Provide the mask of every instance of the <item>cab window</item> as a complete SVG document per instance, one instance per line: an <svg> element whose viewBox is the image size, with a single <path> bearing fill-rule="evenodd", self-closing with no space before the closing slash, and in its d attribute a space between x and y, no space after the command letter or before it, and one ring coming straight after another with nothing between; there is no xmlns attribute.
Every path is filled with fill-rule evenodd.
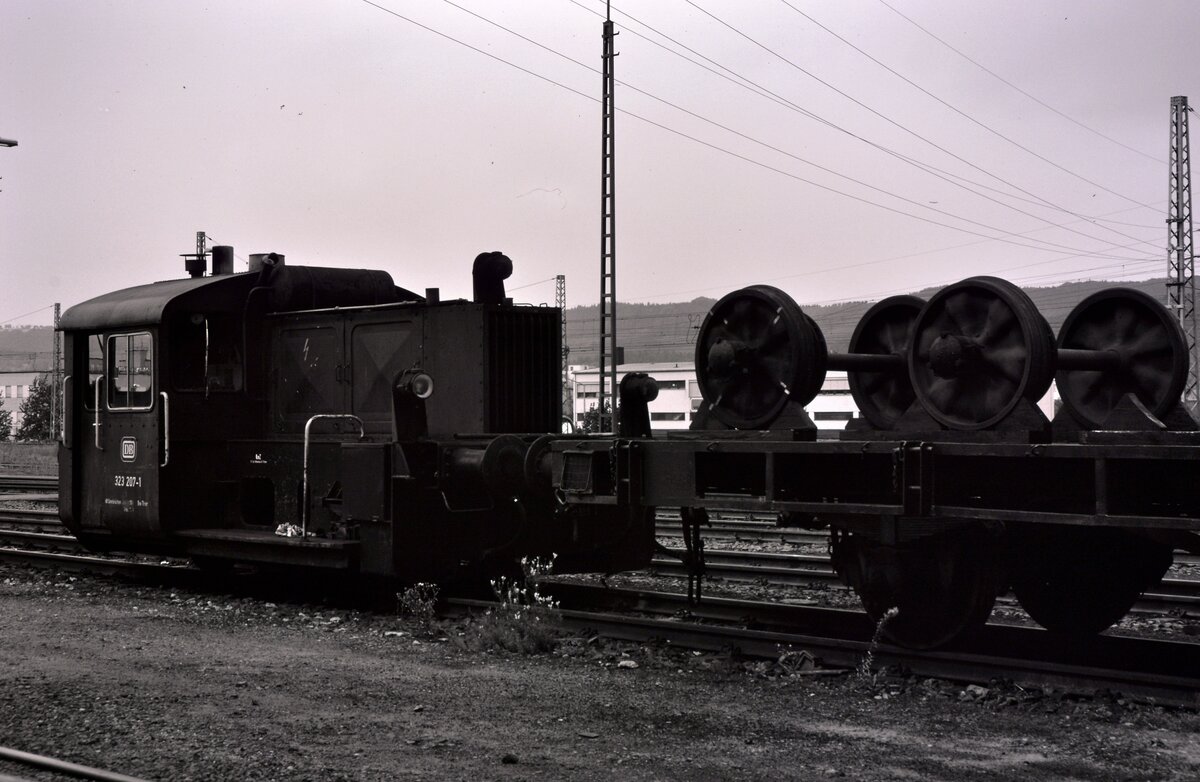
<svg viewBox="0 0 1200 782"><path fill-rule="evenodd" d="M108 408L113 409L149 409L153 402L153 341L149 332L109 336L105 380L108 396Z"/></svg>
<svg viewBox="0 0 1200 782"><path fill-rule="evenodd" d="M201 313L186 313L172 320L170 369L173 386L176 390L214 392L240 391L243 386L242 360L240 346L242 336L236 319L227 315L208 315Z"/></svg>
<svg viewBox="0 0 1200 782"><path fill-rule="evenodd" d="M94 411L96 407L97 395L97 383L102 377L105 371L104 356L105 339L100 333L86 336L87 354L87 375L88 381L82 401L83 408L88 411Z"/></svg>

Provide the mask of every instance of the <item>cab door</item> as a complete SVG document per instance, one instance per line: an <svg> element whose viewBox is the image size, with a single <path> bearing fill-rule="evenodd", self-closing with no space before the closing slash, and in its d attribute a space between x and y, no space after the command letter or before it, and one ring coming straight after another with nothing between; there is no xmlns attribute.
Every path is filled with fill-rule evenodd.
<svg viewBox="0 0 1200 782"><path fill-rule="evenodd" d="M157 389L155 330L148 329L90 336L90 365L98 364L104 371L86 384L74 383L73 394L87 394L74 405L81 418L74 428L78 435L72 449L80 469L79 480L82 489L77 514L82 528L103 528L113 533L146 534L159 531L159 472L167 463L168 453L162 440L164 417L168 415L168 397Z"/></svg>

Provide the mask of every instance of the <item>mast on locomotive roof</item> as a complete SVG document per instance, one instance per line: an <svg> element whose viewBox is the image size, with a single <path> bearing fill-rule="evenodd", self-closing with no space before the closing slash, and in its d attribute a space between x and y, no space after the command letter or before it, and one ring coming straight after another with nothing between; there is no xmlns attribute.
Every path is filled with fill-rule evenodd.
<svg viewBox="0 0 1200 782"><path fill-rule="evenodd" d="M615 207L615 118L614 95L614 60L613 43L615 35L610 15L610 4L606 3L606 18L603 26L602 179L601 252L601 291L599 309L600 322L599 361L599 384L597 400L600 430L616 433L618 429L616 377L620 354L616 338L616 230ZM604 410L606 398L610 393L612 412L609 427L604 426Z"/></svg>

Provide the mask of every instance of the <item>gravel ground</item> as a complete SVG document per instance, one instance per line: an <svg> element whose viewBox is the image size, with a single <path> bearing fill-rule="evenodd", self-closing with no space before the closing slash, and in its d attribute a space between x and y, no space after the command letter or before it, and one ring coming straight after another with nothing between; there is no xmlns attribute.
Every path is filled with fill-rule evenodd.
<svg viewBox="0 0 1200 782"><path fill-rule="evenodd" d="M814 779L1194 779L1200 776L1200 714L1125 701L1117 695L1083 699L1001 685L984 688L913 678L800 675L776 663L565 636L550 654L522 655L474 650L474 624L445 624L439 637L422 637L420 625L385 614L149 587L111 580L0 566L0 744L153 779L391 780L396 779ZM35 772L0 764L0 772L47 780Z"/></svg>

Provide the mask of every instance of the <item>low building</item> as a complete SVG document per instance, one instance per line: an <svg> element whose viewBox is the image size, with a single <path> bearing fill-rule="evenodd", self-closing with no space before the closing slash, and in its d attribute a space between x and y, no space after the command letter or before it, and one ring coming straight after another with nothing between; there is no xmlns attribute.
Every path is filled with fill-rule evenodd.
<svg viewBox="0 0 1200 782"><path fill-rule="evenodd" d="M690 362L677 363L625 364L618 367L617 384L627 374L637 372L648 374L658 382L659 396L649 404L651 427L657 430L688 429L703 400L695 375L694 365ZM858 416L858 410L850 394L846 372L827 372L824 386L818 396L805 408L819 429L834 430L844 429L848 422ZM573 407L570 416L576 427L581 425L588 411L595 408L599 399L600 381L597 367L573 366L569 370ZM611 400L611 391L605 393Z"/></svg>
<svg viewBox="0 0 1200 782"><path fill-rule="evenodd" d="M6 372L0 371L0 397L1 409L10 413L12 420L12 434L16 433L20 426L23 419L21 411L21 405L30 395L32 386L37 378L44 373L38 372Z"/></svg>
<svg viewBox="0 0 1200 782"><path fill-rule="evenodd" d="M688 429L703 400L695 375L694 365L689 362L672 363L630 364L618 366L617 383L628 373L639 372L647 374L656 379L659 389L658 397L649 404L651 427L656 430ZM850 390L846 371L827 371L822 389L805 409L819 430L839 431L845 429L850 421L861 416ZM600 385L598 368L578 365L568 368L573 408L568 415L576 427L581 426L588 411L597 407ZM1037 404L1047 418L1052 418L1060 405L1054 384ZM606 392L610 400L612 392Z"/></svg>

